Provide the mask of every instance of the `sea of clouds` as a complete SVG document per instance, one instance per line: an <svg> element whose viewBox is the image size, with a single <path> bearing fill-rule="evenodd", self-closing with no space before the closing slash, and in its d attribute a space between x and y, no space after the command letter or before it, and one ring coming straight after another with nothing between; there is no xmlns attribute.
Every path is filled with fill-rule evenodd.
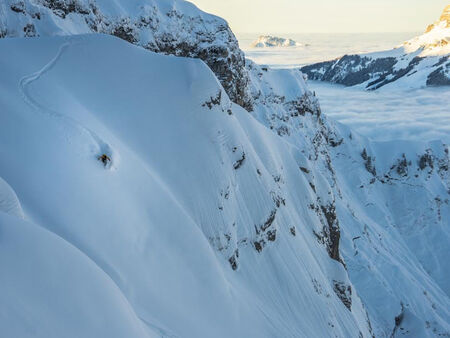
<svg viewBox="0 0 450 338"><path fill-rule="evenodd" d="M422 140L426 141L441 140L450 145L450 87L428 88L413 90L392 90L388 89L368 92L358 88L354 88L314 81L309 81L309 85L319 98L323 112L334 119L351 127L359 133L378 141L399 140Z"/></svg>
<svg viewBox="0 0 450 338"><path fill-rule="evenodd" d="M323 112L334 119L348 125L361 134L375 140L384 141L401 139L406 140L422 140L429 141L439 139L450 144L450 88L427 88L415 90L406 90L387 88L369 92L359 88L347 88L343 86L314 81L309 81L310 88L315 91L320 101ZM241 46L247 57L260 64L265 64L277 68L286 68L299 67L303 65L337 58L345 54L364 53L391 49L414 36L420 33L346 34L273 34L273 35L293 39L304 46L283 48L250 48L251 43L259 34L245 34L237 35Z"/></svg>

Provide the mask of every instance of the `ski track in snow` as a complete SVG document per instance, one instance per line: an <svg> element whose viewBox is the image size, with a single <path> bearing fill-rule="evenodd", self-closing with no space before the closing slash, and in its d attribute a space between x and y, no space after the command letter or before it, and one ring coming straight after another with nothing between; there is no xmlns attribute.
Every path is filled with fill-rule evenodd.
<svg viewBox="0 0 450 338"><path fill-rule="evenodd" d="M79 122L66 115L59 113L41 105L37 100L33 98L29 91L29 85L38 80L52 69L56 64L63 54L69 47L79 44L80 43L65 42L60 47L57 53L43 68L36 72L21 78L19 82L19 89L25 102L35 110L41 112L54 119L59 119L71 127L80 132L88 135L94 143L97 149L97 156L106 155L110 158L110 162L104 166L107 168L112 168L115 163L114 159L118 156L114 152L111 146L90 129L84 126Z"/></svg>

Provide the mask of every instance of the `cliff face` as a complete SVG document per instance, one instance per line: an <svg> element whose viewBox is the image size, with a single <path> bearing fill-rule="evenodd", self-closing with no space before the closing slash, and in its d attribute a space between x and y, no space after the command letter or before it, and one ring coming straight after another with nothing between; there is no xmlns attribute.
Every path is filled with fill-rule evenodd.
<svg viewBox="0 0 450 338"><path fill-rule="evenodd" d="M405 42L393 50L367 54L353 55L346 55L338 59L314 64L300 68L310 79L331 82L351 86L358 85L369 90L375 90L382 87L393 87L398 85L409 88L418 88L426 86L450 86L450 63L449 59L450 49L449 5L447 6L441 16L440 20L429 26L424 34Z"/></svg>

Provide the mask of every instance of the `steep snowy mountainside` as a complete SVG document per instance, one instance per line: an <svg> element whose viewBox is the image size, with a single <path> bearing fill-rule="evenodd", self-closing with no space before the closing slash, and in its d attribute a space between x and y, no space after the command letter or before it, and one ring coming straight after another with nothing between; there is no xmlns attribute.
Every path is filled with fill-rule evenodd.
<svg viewBox="0 0 450 338"><path fill-rule="evenodd" d="M174 55L199 58L206 62L219 79L232 101L251 110L251 101L246 92L248 79L245 69L245 55L239 48L238 42L225 20L203 12L189 2L181 0L54 0L5 0L0 3L0 37L29 37L99 33L110 34L155 52Z"/></svg>
<svg viewBox="0 0 450 338"><path fill-rule="evenodd" d="M278 47L288 47L299 46L300 44L295 41L291 39L282 38L268 35L262 35L251 44L251 47L256 48Z"/></svg>
<svg viewBox="0 0 450 338"><path fill-rule="evenodd" d="M306 73L310 79L332 82L352 86L357 85L369 90L374 90L384 87L389 89L396 88L419 88L427 86L443 86L450 85L450 26L446 13L450 7L447 6L439 21L429 26L425 33L406 42L392 50L366 54L352 55L345 55L341 58L305 66L301 68L302 72Z"/></svg>
<svg viewBox="0 0 450 338"><path fill-rule="evenodd" d="M323 116L301 73L296 70L275 70L248 63L254 107L252 115L232 102L209 68L199 60L154 54L113 37L93 34L83 36L0 40L0 72L0 111L0 201L0 225L2 230L1 288L6 302L0 302L1 327L7 326L13 336L27 335L19 324L26 321L36 337L53 336L40 324L49 314L43 310L82 309L71 316L52 317L76 336L110 335L80 314L97 312L122 328L115 336L222 337L350 337L431 336L450 333L449 262L446 258L449 239L449 147L440 143L373 143ZM2 238L9 238L8 243L19 243L24 261L37 257L36 269L44 270L37 284L14 263L18 248L6 245ZM73 295L58 288L48 298L48 285L61 279L78 291ZM27 310L7 311L18 295L31 295L22 298ZM36 253L42 241L48 249ZM62 269L68 265L77 267L76 271ZM47 299L58 299L58 304L49 304ZM71 256L75 264L62 260ZM25 245L33 237L37 243ZM24 282L13 286L16 279Z"/></svg>
<svg viewBox="0 0 450 338"><path fill-rule="evenodd" d="M331 258L340 259L340 254L335 257L337 243L347 265L351 280L359 291L372 319L372 325L377 336L391 336L399 328L388 329L392 318L406 312L413 336L419 334L424 336L448 332L448 328L441 330L430 330L429 319L419 325L421 315L409 313L410 306L401 305L413 302L416 310L424 306L437 307L428 297L428 291L423 290L423 285L428 285L430 276L446 296L450 295L447 253L450 242L448 216L450 212L449 203L449 147L441 142L428 143L412 142L370 142L341 125L336 125L321 114L319 103L307 86L301 73L295 70L275 70L248 62L247 66L253 86L251 90L255 108L252 114L261 122L302 152L299 167L309 179L310 186L317 195L317 202L310 205L313 210L322 210L325 219L332 221L334 214L337 221L335 231L327 229L325 239L315 230L319 240L324 241ZM423 280L412 287L404 284L417 270L426 271ZM406 271L404 262L411 259L415 261ZM338 237L337 242L332 240L333 234ZM373 280L368 283L368 275ZM327 181L325 187L322 180Z"/></svg>
<svg viewBox="0 0 450 338"><path fill-rule="evenodd" d="M85 256L77 264L85 266L94 262L117 286L118 295L112 294L96 307L115 301L113 297L123 297L150 331L178 337L211 336L335 336L369 336L368 318L356 290L352 287L343 264L329 259L327 251L316 239L312 231L320 222L316 213L307 208L312 192L288 146L231 101L209 69L199 60L161 56L108 36L91 35L64 38L2 39L0 46L9 53L0 55L3 91L0 95L1 143L0 175L17 194L29 226L37 232L43 227L74 247ZM30 324L38 336L49 336L38 324L45 314L38 313L36 304L45 309L45 300L37 299L31 313L20 313ZM90 328L80 316L64 317L64 324L81 334ZM89 306L89 302L68 296L59 298L63 308ZM14 293L41 293L45 283L35 286L27 279ZM1 269L12 279L22 276L4 261ZM341 299L351 289L351 312ZM55 244L48 240L49 251L67 254ZM12 228L18 221L6 217L1 224ZM53 269L48 278L61 280ZM135 328L131 316L125 327ZM12 327L12 335L20 334L19 328ZM6 305L2 303L2 313L8 313ZM342 297L335 285L342 287ZM2 327L8 323L2 316Z"/></svg>

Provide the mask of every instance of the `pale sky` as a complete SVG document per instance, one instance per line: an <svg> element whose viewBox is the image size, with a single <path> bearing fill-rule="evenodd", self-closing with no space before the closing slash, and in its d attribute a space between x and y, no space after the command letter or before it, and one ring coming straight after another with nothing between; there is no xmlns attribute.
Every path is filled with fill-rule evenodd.
<svg viewBox="0 0 450 338"><path fill-rule="evenodd" d="M226 19L235 33L304 33L319 32L323 33L374 32L417 32L425 30L426 26L438 19L445 6L449 4L450 0L190 0L203 10L220 16Z"/></svg>

